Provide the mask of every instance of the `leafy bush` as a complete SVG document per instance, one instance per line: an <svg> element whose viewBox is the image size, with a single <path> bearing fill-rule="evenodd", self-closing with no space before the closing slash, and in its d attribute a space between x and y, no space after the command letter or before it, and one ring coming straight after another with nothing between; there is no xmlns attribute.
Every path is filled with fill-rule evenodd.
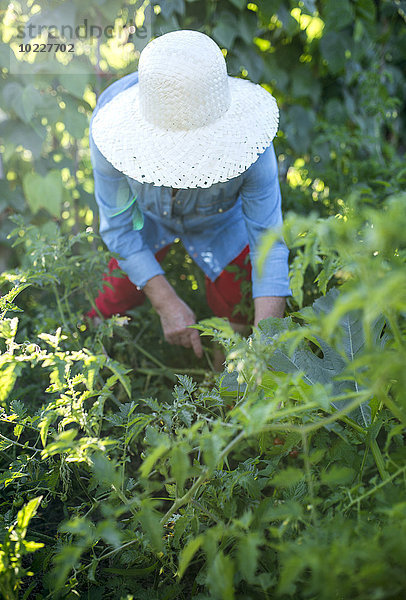
<svg viewBox="0 0 406 600"><path fill-rule="evenodd" d="M101 597L125 597L178 598L317 597L398 598L406 584L402 565L406 550L401 533L404 525L404 432L406 409L403 398L405 351L405 235L404 195L390 197L378 211L362 203L348 208L342 217L322 220L315 216L285 219L284 233L318 271L317 285L324 291L338 279L341 291L334 287L314 303L284 319L266 319L249 339L240 338L223 319L207 319L198 326L204 334L222 343L227 353L226 372L200 382L180 373L170 398L159 389L156 400L147 394L150 377L174 378L172 367L151 368L161 361L144 350L149 366L117 362L107 354L102 337L121 330L119 319L106 324L93 339L79 329L76 338L68 316L66 335L59 326L54 335L39 333L33 342L18 338L18 317L4 318L4 310L13 310L16 290L4 298L1 334L6 344L1 359L2 484L3 524L10 529L19 503L41 496L42 500L30 534L33 541L45 544L30 564L37 592L65 597L88 589ZM72 279L73 267L57 271L64 290ZM42 274L42 284L55 290L54 280ZM293 263L292 274L305 268ZM43 564L51 565L50 575L43 572Z"/></svg>
<svg viewBox="0 0 406 600"><path fill-rule="evenodd" d="M164 265L169 279L199 315L201 334L223 345L227 358L223 374L212 371L210 346L206 343L203 365L182 349L172 352L162 339L158 319L147 303L125 317L115 317L95 327L83 317L97 293L108 257L98 237L87 137L87 119L103 86L134 69L134 64L123 65L103 43L96 64L87 64L81 77L36 72L31 80L2 70L0 137L5 179L0 180L0 233L11 267L0 278L0 592L6 600L51 598L190 599L401 599L405 592L405 398L406 308L404 156L401 135L404 128L405 15L400 2L280 0L250 2L154 1L154 33L185 27L199 29L213 36L225 51L229 72L260 82L276 95L281 111L281 130L276 140L285 210L283 233L291 251L292 297L286 319L266 319L247 340L234 333L226 321L210 318L202 296L203 278L177 243ZM77 16L107 22L116 16L125 23L127 7L116 2L74 3ZM1 23L3 58L16 24ZM270 234L263 242L263 257L276 239Z"/></svg>

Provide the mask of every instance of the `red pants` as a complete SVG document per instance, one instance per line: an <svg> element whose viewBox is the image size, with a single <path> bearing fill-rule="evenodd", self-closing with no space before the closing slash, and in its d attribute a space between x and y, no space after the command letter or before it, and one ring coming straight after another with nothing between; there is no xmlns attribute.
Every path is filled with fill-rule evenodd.
<svg viewBox="0 0 406 600"><path fill-rule="evenodd" d="M251 263L245 259L250 251L248 245L229 265L236 265L245 272L237 280L236 273L223 270L213 283L206 275L205 280L207 302L214 314L219 317L227 317L231 322L240 323L245 323L246 319L240 314L233 315L234 308L242 300L241 281L251 281ZM145 300L145 294L141 291L126 277L116 277L105 273L103 280L109 282L113 289L105 286L96 299L95 303L103 316L107 318L115 314L123 315L132 308L142 305ZM171 246L166 246L156 253L157 260L161 262ZM108 266L110 274L114 269L119 269L116 259L112 258L109 262ZM92 318L98 314L93 308L87 315Z"/></svg>

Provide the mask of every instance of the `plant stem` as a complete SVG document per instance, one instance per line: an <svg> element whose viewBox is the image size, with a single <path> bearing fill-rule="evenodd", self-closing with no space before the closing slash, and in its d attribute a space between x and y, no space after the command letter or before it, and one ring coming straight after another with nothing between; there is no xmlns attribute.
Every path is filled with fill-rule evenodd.
<svg viewBox="0 0 406 600"><path fill-rule="evenodd" d="M366 492L359 497L354 499L349 503L345 509L346 511L350 508L355 504L362 501L367 497L373 494L380 489L393 480L399 475L406 472L406 466L405 466L386 478L386 479L376 486L367 492Z"/></svg>
<svg viewBox="0 0 406 600"><path fill-rule="evenodd" d="M52 288L55 296L58 309L64 328L66 332L69 332L69 328L65 318L65 316L61 302L58 290L56 285L53 281L52 286Z"/></svg>
<svg viewBox="0 0 406 600"><path fill-rule="evenodd" d="M151 354L141 346L137 343L133 343L133 344L137 350L138 350L148 358L155 364L159 367L164 370L168 370L168 367L167 367L160 361Z"/></svg>
<svg viewBox="0 0 406 600"><path fill-rule="evenodd" d="M86 288L85 291L85 295L92 307L100 318L104 320L104 317L100 311L90 293Z"/></svg>
<svg viewBox="0 0 406 600"><path fill-rule="evenodd" d="M166 523L172 515L192 497L195 491L199 488L202 483L208 479L213 469L206 467L203 472L188 491L180 498L173 503L171 507L160 521L163 526ZM238 444L246 435L244 431L241 431L226 447L221 453L217 462L220 462L227 456L234 446Z"/></svg>
<svg viewBox="0 0 406 600"><path fill-rule="evenodd" d="M311 471L309 455L309 450L307 436L303 430L302 435L302 440L304 460L304 464L306 476L311 502L311 510L312 520L315 526L317 524L317 516L315 508L315 497L313 481Z"/></svg>
<svg viewBox="0 0 406 600"><path fill-rule="evenodd" d="M13 445L16 445L24 449L27 449L36 452L37 452L41 451L37 448L22 444L17 441L9 439L9 438L0 433L0 438L4 440L4 441Z"/></svg>
<svg viewBox="0 0 406 600"><path fill-rule="evenodd" d="M390 310L386 315L395 340L400 350L404 349L403 348L403 342L401 332L400 332L396 317Z"/></svg>
<svg viewBox="0 0 406 600"><path fill-rule="evenodd" d="M389 475L386 470L383 458L379 447L375 439L371 440L369 444L373 455L375 460L376 465L382 479L385 480L389 477Z"/></svg>

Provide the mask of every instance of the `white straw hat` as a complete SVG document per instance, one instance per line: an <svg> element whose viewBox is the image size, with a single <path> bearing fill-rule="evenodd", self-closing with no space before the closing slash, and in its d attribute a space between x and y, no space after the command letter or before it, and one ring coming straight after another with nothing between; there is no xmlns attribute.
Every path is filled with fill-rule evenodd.
<svg viewBox="0 0 406 600"><path fill-rule="evenodd" d="M271 143L277 131L279 113L275 98L262 87L249 81L228 76L222 51L211 38L197 31L181 30L168 33L153 40L142 51L139 62L139 82L118 94L98 111L92 122L92 136L100 151L114 167L128 176L143 183L178 188L208 187L216 183L226 181L244 172Z"/></svg>

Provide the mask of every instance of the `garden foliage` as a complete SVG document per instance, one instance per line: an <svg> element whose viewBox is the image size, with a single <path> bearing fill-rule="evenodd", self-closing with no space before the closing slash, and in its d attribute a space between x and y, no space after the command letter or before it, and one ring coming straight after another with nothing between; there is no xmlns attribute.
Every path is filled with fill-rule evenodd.
<svg viewBox="0 0 406 600"><path fill-rule="evenodd" d="M186 26L206 31L226 50L229 72L263 83L277 98L281 112L281 129L276 141L285 211L283 233L291 252L292 297L286 319L267 319L246 339L233 332L226 321L210 317L203 300L201 275L177 243L165 261L169 280L198 312L205 348L204 364L162 342L158 319L147 305L131 312L131 318L115 317L95 327L82 318L96 296L108 256L98 236L87 136L88 119L100 90L136 66L116 64L113 49L101 46L99 61L88 75L54 77L39 69L31 78L11 74L3 67L0 100L4 116L0 129L4 178L0 180L0 239L10 264L1 277L0 322L0 594L5 600L55 598L180 599L401 599L406 589L405 427L406 423L406 265L405 169L402 142L406 52L405 11L401 1L327 0L202 1L167 0L154 4L154 34ZM121 17L122 2L72 3L79 15L102 21ZM223 374L211 370L210 339L222 345L227 357ZM3 19L0 56L5 57L15 24ZM262 258L271 248L277 233L263 239Z"/></svg>

